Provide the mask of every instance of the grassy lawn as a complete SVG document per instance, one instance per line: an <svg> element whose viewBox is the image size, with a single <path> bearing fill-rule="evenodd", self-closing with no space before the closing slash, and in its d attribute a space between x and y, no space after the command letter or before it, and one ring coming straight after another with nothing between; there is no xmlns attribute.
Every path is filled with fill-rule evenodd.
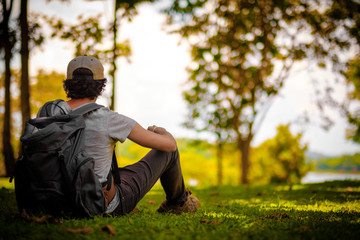
<svg viewBox="0 0 360 240"><path fill-rule="evenodd" d="M173 215L169 214L160 214L155 211L164 198L161 186L156 185L139 204L140 211L119 217L98 217L89 220L69 219L49 220L44 223L36 223L36 219L23 219L17 211L14 192L12 185L6 183L7 179L1 179L0 184L0 239L162 239L303 239L360 239L360 181L338 181L316 184L294 185L280 185L244 186L236 187L232 186L212 187L195 187L191 188L195 196L199 197L201 204L199 211L194 214Z"/></svg>

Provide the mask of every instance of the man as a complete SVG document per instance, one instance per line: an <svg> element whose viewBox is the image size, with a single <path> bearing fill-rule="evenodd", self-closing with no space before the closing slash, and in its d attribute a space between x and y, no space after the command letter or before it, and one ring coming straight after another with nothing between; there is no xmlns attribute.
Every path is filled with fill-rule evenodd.
<svg viewBox="0 0 360 240"><path fill-rule="evenodd" d="M166 199L160 206L157 212L170 212L178 214L185 212L195 212L199 206L199 201L195 196L190 196L191 192L185 188L180 166L179 155L176 142L173 136L162 127L152 126L145 129L132 119L112 111L108 108L103 107L89 113L85 117L86 128L84 132L85 136L85 149L95 160L94 170L101 183L106 183L111 166L113 150L117 141L124 142L127 138L140 145L152 149L144 158L134 164L118 169L120 176L120 184L109 190L104 187L106 202L106 213L121 215L131 212L142 198L149 191L159 178L166 194ZM70 61L67 70L67 78L64 82L63 86L69 101L57 100L45 110L48 116L66 114L83 105L96 101L97 97L101 95L106 83L103 66L96 58L88 56L80 56Z"/></svg>

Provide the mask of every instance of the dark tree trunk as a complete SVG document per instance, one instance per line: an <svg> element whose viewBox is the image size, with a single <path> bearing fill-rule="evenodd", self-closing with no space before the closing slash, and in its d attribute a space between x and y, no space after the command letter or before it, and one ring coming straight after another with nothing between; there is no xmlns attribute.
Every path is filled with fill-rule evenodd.
<svg viewBox="0 0 360 240"><path fill-rule="evenodd" d="M113 54L112 65L112 69L110 72L110 74L112 78L112 88L111 103L110 108L111 110L115 110L115 76L117 68L116 62L117 56L117 51L116 53L117 47L117 8L117 4L115 0L114 20L113 27Z"/></svg>
<svg viewBox="0 0 360 240"><path fill-rule="evenodd" d="M28 0L21 0L20 26L21 30L21 68L22 66L21 75L21 102L22 122L22 126L24 126L26 121L30 118L30 101L29 78L29 45L28 47L29 41L29 34L27 14L27 10Z"/></svg>
<svg viewBox="0 0 360 240"><path fill-rule="evenodd" d="M240 179L239 183L242 184L248 184L249 182L248 177L248 173L250 165L250 159L249 161L250 153L250 145L251 139L248 139L244 140L239 140L238 143L239 148L241 152L241 165L240 163L241 174L239 179Z"/></svg>
<svg viewBox="0 0 360 240"><path fill-rule="evenodd" d="M11 49L8 48L8 46L5 46L5 87L5 108L3 128L3 152L5 163L6 171L6 175L10 177L13 173L15 160L13 148L11 142L11 99L10 95L11 75L10 65L11 55Z"/></svg>
<svg viewBox="0 0 360 240"><path fill-rule="evenodd" d="M4 38L3 40L3 49L5 53L5 77L4 81L5 95L4 99L5 105L4 119L3 126L3 152L6 171L6 175L9 176L13 175L15 160L13 148L11 144L11 98L10 94L11 76L11 71L10 64L12 56L12 50L13 46L10 41L9 26L9 22L13 1L10 1L10 6L11 7L7 8L7 0L2 0L3 10L3 21L1 24L1 26Z"/></svg>

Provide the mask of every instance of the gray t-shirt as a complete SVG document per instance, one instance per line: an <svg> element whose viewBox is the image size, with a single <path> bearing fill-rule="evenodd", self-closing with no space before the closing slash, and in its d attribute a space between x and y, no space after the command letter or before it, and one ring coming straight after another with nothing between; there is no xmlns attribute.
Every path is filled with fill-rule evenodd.
<svg viewBox="0 0 360 240"><path fill-rule="evenodd" d="M105 182L111 166L114 147L117 141L124 142L137 122L130 118L115 112L106 107L103 107L84 115L86 127L84 131L85 143L86 152L95 159L94 171L101 183ZM54 116L55 115L67 114L72 111L67 102L63 101L55 100L54 104L51 105L50 114ZM117 193L113 201L109 204L107 212L112 212L118 204L119 198Z"/></svg>

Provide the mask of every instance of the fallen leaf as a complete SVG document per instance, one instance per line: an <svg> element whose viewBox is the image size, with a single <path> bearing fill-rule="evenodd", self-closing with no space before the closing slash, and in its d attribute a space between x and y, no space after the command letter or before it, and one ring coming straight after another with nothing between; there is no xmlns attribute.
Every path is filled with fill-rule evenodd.
<svg viewBox="0 0 360 240"><path fill-rule="evenodd" d="M79 228L73 229L67 228L62 230L76 234L87 234L93 231L93 229L91 228Z"/></svg>
<svg viewBox="0 0 360 240"><path fill-rule="evenodd" d="M52 216L44 216L40 217L34 217L33 216L32 221L38 224L49 223L51 223L55 222L55 218Z"/></svg>
<svg viewBox="0 0 360 240"><path fill-rule="evenodd" d="M213 203L212 205L216 206L217 207L222 207L224 205L221 203Z"/></svg>
<svg viewBox="0 0 360 240"><path fill-rule="evenodd" d="M274 212L276 213L274 213L270 215L266 216L266 218L271 219L277 219L290 218L290 216L286 213Z"/></svg>
<svg viewBox="0 0 360 240"><path fill-rule="evenodd" d="M309 231L309 227L304 225L302 226L301 226L297 228L295 228L295 230L301 232L305 232Z"/></svg>
<svg viewBox="0 0 360 240"><path fill-rule="evenodd" d="M25 210L23 209L21 214L20 215L21 218L27 221L31 221L31 217L27 214Z"/></svg>
<svg viewBox="0 0 360 240"><path fill-rule="evenodd" d="M116 235L116 229L112 226L108 224L107 224L100 229L103 231L109 233L109 235L114 235L112 236Z"/></svg>
<svg viewBox="0 0 360 240"><path fill-rule="evenodd" d="M147 203L150 204L157 204L157 201L153 200L147 200Z"/></svg>
<svg viewBox="0 0 360 240"><path fill-rule="evenodd" d="M29 222L33 222L39 224L51 223L52 224L62 224L62 222L60 220L55 218L54 216L48 215L43 216L39 217L31 217L31 216L27 214L25 210L23 210L20 216L23 219Z"/></svg>
<svg viewBox="0 0 360 240"><path fill-rule="evenodd" d="M214 221L207 220L205 219L203 219L199 221L201 222L199 223L205 224L207 224L218 225L222 223L218 220Z"/></svg>
<svg viewBox="0 0 360 240"><path fill-rule="evenodd" d="M213 192L215 193L211 193L210 196L219 196L221 194L218 192Z"/></svg>

